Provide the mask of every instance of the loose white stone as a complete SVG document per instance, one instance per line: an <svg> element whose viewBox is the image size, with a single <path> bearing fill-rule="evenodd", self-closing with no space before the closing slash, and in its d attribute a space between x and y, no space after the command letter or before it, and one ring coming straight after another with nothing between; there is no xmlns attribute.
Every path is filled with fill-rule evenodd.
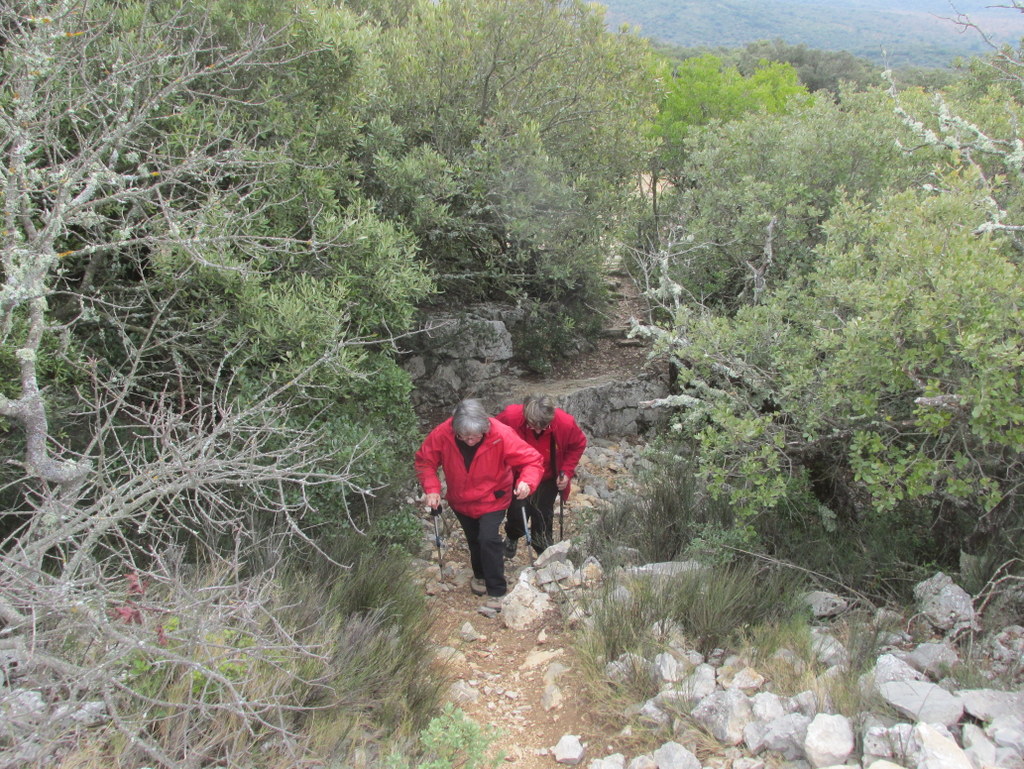
<svg viewBox="0 0 1024 769"><path fill-rule="evenodd" d="M819 618L832 617L843 612L848 608L849 604L847 600L833 593L822 591L811 591L803 596L804 603L809 607L814 617Z"/></svg>
<svg viewBox="0 0 1024 769"><path fill-rule="evenodd" d="M591 760L588 765L588 769L624 769L625 765L625 755L617 753L605 757Z"/></svg>
<svg viewBox="0 0 1024 769"><path fill-rule="evenodd" d="M1001 714L1012 712L1024 713L1024 692L1010 692L988 689L974 689L970 690L958 690L956 694L964 704L965 711L974 717L982 721L991 721Z"/></svg>
<svg viewBox="0 0 1024 769"><path fill-rule="evenodd" d="M707 728L716 739L729 745L738 745L743 739L743 729L753 718L750 702L742 692L736 689L716 691L701 700L691 713L692 718Z"/></svg>
<svg viewBox="0 0 1024 769"><path fill-rule="evenodd" d="M538 650L530 652L526 657L523 663L522 668L527 670L539 667L546 664L564 653L564 649L554 649L552 650Z"/></svg>
<svg viewBox="0 0 1024 769"><path fill-rule="evenodd" d="M463 641L472 642L480 639L481 637L480 633L475 629L471 623L467 621L462 626L459 632L459 636Z"/></svg>
<svg viewBox="0 0 1024 769"><path fill-rule="evenodd" d="M567 734L563 736L555 746L551 748L552 754L557 762L561 764L572 765L576 765L580 763L584 756L585 748L580 740L579 736Z"/></svg>
<svg viewBox="0 0 1024 769"><path fill-rule="evenodd" d="M948 726L956 723L961 719L963 712L963 704L959 698L937 685L921 681L895 681L880 685L878 689L883 698L899 711L914 720L929 723L940 723Z"/></svg>
<svg viewBox="0 0 1024 769"><path fill-rule="evenodd" d="M843 764L852 752L855 744L853 728L849 720L843 716L820 713L809 723L803 747L808 760L815 768Z"/></svg>
<svg viewBox="0 0 1024 769"><path fill-rule="evenodd" d="M952 738L943 734L939 730L928 724L920 723L913 728L911 744L908 757L917 769L974 769L968 757Z"/></svg>
<svg viewBox="0 0 1024 769"><path fill-rule="evenodd" d="M985 732L998 747L1009 748L1024 758L1024 721L1019 714L1006 713L997 717L985 727Z"/></svg>
<svg viewBox="0 0 1024 769"><path fill-rule="evenodd" d="M664 744L653 752L652 756L659 769L701 769L701 761L690 751L679 743L671 741Z"/></svg>
<svg viewBox="0 0 1024 769"><path fill-rule="evenodd" d="M545 711L550 711L561 708L564 700L561 689L556 685L552 683L546 686L542 694L541 701L541 705Z"/></svg>
<svg viewBox="0 0 1024 769"><path fill-rule="evenodd" d="M967 723L963 725L961 737L964 751L975 766L995 766L997 762L997 749L995 744L991 741L982 728L974 724Z"/></svg>
<svg viewBox="0 0 1024 769"><path fill-rule="evenodd" d="M453 703L462 705L476 703L480 697L480 692L465 681L456 681L449 689L449 698Z"/></svg>
<svg viewBox="0 0 1024 769"><path fill-rule="evenodd" d="M913 590L914 595L918 602L920 611L935 629L945 631L956 631L964 629L978 629L976 616L970 595L956 584L945 574L938 572L931 578L916 585Z"/></svg>
<svg viewBox="0 0 1024 769"><path fill-rule="evenodd" d="M936 677L959 662L959 656L956 650L950 643L921 643L903 657L907 663L923 673Z"/></svg>
<svg viewBox="0 0 1024 769"><path fill-rule="evenodd" d="M746 694L750 695L758 691L764 685L766 680L764 676L754 669L750 667L745 667L734 675L730 684L731 687L741 690Z"/></svg>
<svg viewBox="0 0 1024 769"><path fill-rule="evenodd" d="M652 668L654 674L659 681L666 683L674 683L680 681L685 676L685 671L678 661L673 655L666 653L660 653L654 657Z"/></svg>
<svg viewBox="0 0 1024 769"><path fill-rule="evenodd" d="M768 722L780 718L787 713L779 696L771 692L758 692L751 697L751 706L754 717L759 720Z"/></svg>
<svg viewBox="0 0 1024 769"><path fill-rule="evenodd" d="M781 755L791 761L801 759L804 755L804 743L811 718L801 713L791 713L768 724L762 739L763 747Z"/></svg>

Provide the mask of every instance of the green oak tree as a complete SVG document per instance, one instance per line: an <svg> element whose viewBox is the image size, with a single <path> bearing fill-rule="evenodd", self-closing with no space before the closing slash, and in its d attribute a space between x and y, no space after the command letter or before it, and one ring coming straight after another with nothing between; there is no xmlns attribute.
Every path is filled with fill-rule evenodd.
<svg viewBox="0 0 1024 769"><path fill-rule="evenodd" d="M1021 274L1005 236L977 231L987 212L977 174L950 172L941 189L897 192L870 204L855 200L841 201L826 225L828 236L813 270L784 282L758 305L743 308L730 318L681 307L664 341L679 360L687 390L681 397L680 429L696 438L703 478L741 512L736 524L773 533L795 507L801 508L798 526L821 532L839 527L842 543L865 541L895 528L887 558L955 563L959 550L1008 543L1021 534L1020 501L1024 415L1017 397L1024 369L1015 330L1020 321ZM778 533L771 545L785 549L796 525Z"/></svg>
<svg viewBox="0 0 1024 769"><path fill-rule="evenodd" d="M912 143L915 137L894 113L885 92L877 90L845 94L842 100L819 99L791 112L779 114L753 114L702 130L687 141L687 161L679 172L686 185L670 188L663 197L661 247L639 260L647 285L655 292L663 274L683 292L675 297L663 293L661 300L670 304L678 301L697 302L729 312L742 305L760 301L767 289L814 266L815 248L825 240L822 225L843 193L873 199L890 187L926 180L931 168L925 150L913 157L902 151L900 142Z"/></svg>
<svg viewBox="0 0 1024 769"><path fill-rule="evenodd" d="M636 37L608 32L597 8L574 0L448 0L418 3L403 25L389 28L386 35L388 93L381 103L388 117L379 119L367 148L368 179L381 186L380 199L418 235L446 304L493 298L529 302L554 302L591 317L584 304L599 300L607 239L630 222L638 202L632 192L648 146L639 128L653 115L655 83L648 77L646 45Z"/></svg>
<svg viewBox="0 0 1024 769"><path fill-rule="evenodd" d="M665 77L665 91L659 113L654 124L654 133L660 141L657 175L677 186L685 186L687 181L683 173L688 150L686 140L704 126L731 121L751 112L781 113L809 101L807 90L799 81L796 70L790 64L763 61L748 75L744 76L737 67L725 64L721 58L710 53L683 60L673 67L670 76Z"/></svg>
<svg viewBox="0 0 1024 769"><path fill-rule="evenodd" d="M706 255L734 242L744 220L775 223L771 265L777 275L732 304L686 302L702 285L723 285L694 258L685 286L668 277L660 287L674 318L655 333L680 367L677 430L695 443L700 477L715 494L730 501L736 514L732 537L760 536L769 548L868 584L921 562L955 567L961 551L1012 557L1024 535L1021 500L1024 417L1019 397L1024 369L1019 340L1022 288L1019 135L1022 108L1005 81L984 89L945 95L891 89L890 119L884 120L875 94L833 105L817 104L771 153L749 139L771 126L770 118L750 119L735 145L737 177L730 177L722 130L708 135L704 151L727 187L716 192L709 172L707 194L720 201L717 218L703 193L688 206L678 245ZM817 209L800 239L781 238L786 217L810 203ZM745 250L751 270L758 254L767 254L752 236ZM799 155L808 163L776 165L780 158ZM739 210L729 223L723 214L731 203ZM667 255L661 277L672 275L672 259Z"/></svg>

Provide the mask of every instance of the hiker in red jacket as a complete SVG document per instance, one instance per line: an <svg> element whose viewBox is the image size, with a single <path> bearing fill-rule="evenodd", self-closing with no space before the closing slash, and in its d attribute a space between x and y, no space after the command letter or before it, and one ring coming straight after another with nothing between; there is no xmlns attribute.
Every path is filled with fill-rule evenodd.
<svg viewBox="0 0 1024 769"><path fill-rule="evenodd" d="M568 499L571 489L571 481L577 465L587 446L587 438L572 416L563 410L555 407L551 398L545 395L527 397L523 403L510 405L497 415L496 419L512 427L524 441L539 452L543 459L544 473L542 481L527 501L532 544L538 554L553 542L554 501L560 493L563 501ZM513 510L506 521L505 558L514 558L518 539L526 533L522 515Z"/></svg>
<svg viewBox="0 0 1024 769"><path fill-rule="evenodd" d="M459 403L452 416L429 432L415 456L415 469L425 494L425 502L431 509L440 507L442 486L438 474L439 469L443 471L447 489L445 497L463 528L469 547L473 572L471 588L476 595L489 595L488 605L500 611L499 598L507 592L503 558L503 543L499 527L514 496L523 500L537 487L543 474L540 454L518 436L514 430L490 417L477 400L467 399Z"/></svg>

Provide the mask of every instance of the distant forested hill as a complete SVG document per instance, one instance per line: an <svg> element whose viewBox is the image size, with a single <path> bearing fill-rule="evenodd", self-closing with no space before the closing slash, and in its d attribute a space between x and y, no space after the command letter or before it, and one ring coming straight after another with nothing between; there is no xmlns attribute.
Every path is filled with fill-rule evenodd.
<svg viewBox="0 0 1024 769"><path fill-rule="evenodd" d="M947 66L955 57L976 55L988 50L975 31L962 32L951 20L958 11L966 14L998 41L1014 43L1024 35L1024 13L988 7L994 0L957 0L954 4L943 0L602 0L610 27L628 24L639 28L639 33L660 42L687 47L732 47L763 39L781 39L786 42L826 50L843 50L876 62L894 65Z"/></svg>

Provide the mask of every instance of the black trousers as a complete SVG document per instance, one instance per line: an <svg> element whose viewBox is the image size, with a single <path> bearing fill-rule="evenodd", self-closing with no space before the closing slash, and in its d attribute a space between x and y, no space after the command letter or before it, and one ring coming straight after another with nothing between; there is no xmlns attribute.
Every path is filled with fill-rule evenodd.
<svg viewBox="0 0 1024 769"><path fill-rule="evenodd" d="M553 531L554 503L559 493L555 479L546 479L541 482L535 492L525 500L530 531L534 549L539 553L554 542ZM510 539L517 539L525 535L526 531L523 520L521 502L514 499L508 513L505 526L506 536Z"/></svg>
<svg viewBox="0 0 1024 769"><path fill-rule="evenodd" d="M504 596L508 590L504 572L504 550L500 527L506 513L505 509L485 514L479 518L472 518L454 510L465 535L469 548L472 568L474 577L483 579L489 596L497 597Z"/></svg>

